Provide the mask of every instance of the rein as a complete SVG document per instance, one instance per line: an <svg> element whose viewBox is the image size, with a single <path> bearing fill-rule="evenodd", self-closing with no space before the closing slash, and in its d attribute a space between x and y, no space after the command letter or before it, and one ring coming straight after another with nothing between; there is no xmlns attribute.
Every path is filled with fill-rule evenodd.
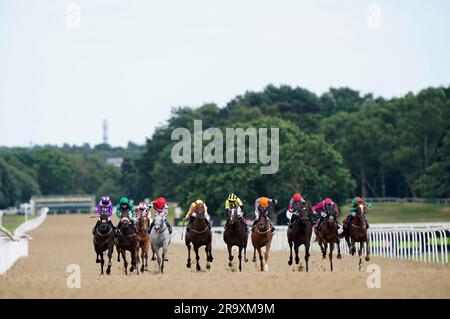
<svg viewBox="0 0 450 319"><path fill-rule="evenodd" d="M108 233L104 234L101 234L98 229L97 227L96 232L96 233L102 237L105 237L111 233L113 229L114 228L110 227L110 231L109 229Z"/></svg>
<svg viewBox="0 0 450 319"><path fill-rule="evenodd" d="M194 229L191 229L191 231L193 231L195 233L200 234L206 232L208 228L208 225L206 225L205 229L202 231L198 231Z"/></svg>

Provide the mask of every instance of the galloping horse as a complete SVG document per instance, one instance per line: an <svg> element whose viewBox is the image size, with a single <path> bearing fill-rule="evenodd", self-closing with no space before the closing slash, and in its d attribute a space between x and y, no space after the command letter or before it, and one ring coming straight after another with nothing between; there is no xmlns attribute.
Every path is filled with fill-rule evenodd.
<svg viewBox="0 0 450 319"><path fill-rule="evenodd" d="M96 263L101 263L101 273L103 276L104 260L103 254L107 249L108 253L108 264L106 272L109 275L111 272L111 262L112 256L114 249L114 233L113 228L108 222L108 217L107 208L103 208L100 217L100 225L96 229L93 240L94 247L97 255L96 259Z"/></svg>
<svg viewBox="0 0 450 319"><path fill-rule="evenodd" d="M228 222L229 227L225 230L223 235L224 241L227 245L229 258L229 267L232 267L233 263L232 247L237 246L239 250L238 259L239 257L239 271L242 271L242 250L244 250L244 258L245 262L249 262L246 256L246 250L248 239L248 235L246 225L242 223L239 219L237 215L237 208L231 204L229 209Z"/></svg>
<svg viewBox="0 0 450 319"><path fill-rule="evenodd" d="M154 225L151 232L151 236L152 250L154 255L156 254L160 273L163 274L164 268L164 263L166 258L168 254L168 248L171 240L171 236L168 229L163 216L157 214L154 219ZM160 256L159 251L161 247L163 250L162 255L162 259Z"/></svg>
<svg viewBox="0 0 450 319"><path fill-rule="evenodd" d="M361 270L362 264L362 250L365 243L366 247L366 253L365 260L368 261L370 260L370 256L369 239L366 220L365 215L366 205L361 204L357 207L357 211L349 226L346 220L346 225L344 233L345 238L349 248L351 254L354 255L356 251L356 243L359 243L359 252L358 250L359 258L359 270Z"/></svg>
<svg viewBox="0 0 450 319"><path fill-rule="evenodd" d="M191 256L190 258L191 243L192 243L196 256L196 270L200 272L201 268L199 262L200 256L199 258L198 250L201 246L205 246L205 250L207 259L206 268L210 270L210 264L213 260L212 251L212 233L210 229L206 220L205 214L205 210L204 206L200 206L196 212L196 216L190 218L194 218L190 230L185 237L185 243L187 247L188 251L187 268L191 268Z"/></svg>
<svg viewBox="0 0 450 319"><path fill-rule="evenodd" d="M124 269L126 276L128 273L127 269L128 265L126 257L126 251L130 251L131 255L131 263L130 272L133 272L136 267L136 259L137 243L136 234L133 230L131 224L133 222L127 214L129 213L121 212L121 218L118 227L119 230L118 235L115 239L117 250L122 256L124 264ZM139 274L139 269L137 269L137 273Z"/></svg>
<svg viewBox="0 0 450 319"><path fill-rule="evenodd" d="M137 247L136 252L137 266L142 260L141 272L148 271L148 262L149 240L149 235L148 231L150 224L149 216L145 214L141 214L138 219L136 227L137 231ZM139 249L141 252L141 258L139 258Z"/></svg>
<svg viewBox="0 0 450 319"><path fill-rule="evenodd" d="M254 251L253 262L256 262L256 250L258 251L260 262L260 270L263 271L268 272L269 267L268 266L268 261L272 238L272 233L270 225L268 218L264 213L260 213L259 218L254 230L251 235L252 243L254 247ZM264 254L265 263L263 263L263 258L261 250L265 245L265 256Z"/></svg>
<svg viewBox="0 0 450 319"><path fill-rule="evenodd" d="M287 231L287 237L290 249L290 255L288 265L292 265L293 261L292 252L292 248L294 244L295 258L296 265L299 265L299 247L304 244L305 248L305 256L306 270L308 273L308 261L310 256L309 252L312 233L312 225L309 219L309 213L311 213L311 206L309 203L305 203L298 208L294 208L294 214L298 214L298 216L293 223L291 227ZM300 265L299 269L300 271L301 267Z"/></svg>
<svg viewBox="0 0 450 319"><path fill-rule="evenodd" d="M319 232L315 226L314 231L319 245L321 249L323 259L327 258L326 257L326 253L328 244L330 245L330 249L329 256L331 271L333 271L333 264L332 259L335 242L338 248L338 253L337 258L340 259L341 257L340 248L340 244L338 232L338 228L336 224L336 215L335 210L332 205L327 211L327 215L323 221Z"/></svg>

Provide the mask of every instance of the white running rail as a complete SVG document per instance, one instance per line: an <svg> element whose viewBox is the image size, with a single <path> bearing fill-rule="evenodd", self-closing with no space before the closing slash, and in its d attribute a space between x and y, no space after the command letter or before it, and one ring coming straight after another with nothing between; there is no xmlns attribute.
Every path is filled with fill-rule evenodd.
<svg viewBox="0 0 450 319"><path fill-rule="evenodd" d="M369 232L371 256L386 258L409 260L414 260L424 262L449 264L448 256L450 252L448 239L450 235L450 223L423 223L421 224L371 224ZM275 251L289 251L289 246L287 240L287 226L276 226L276 231L273 237L271 249ZM223 227L213 227L213 249L227 249L223 239ZM172 243L184 243L184 233L182 241L181 239L182 227L173 227ZM341 252L345 254L349 253L347 245L344 238L340 242ZM320 250L313 233L311 247L312 251L319 252ZM253 253L253 248L249 237L247 251ZM305 250L302 245L301 250Z"/></svg>

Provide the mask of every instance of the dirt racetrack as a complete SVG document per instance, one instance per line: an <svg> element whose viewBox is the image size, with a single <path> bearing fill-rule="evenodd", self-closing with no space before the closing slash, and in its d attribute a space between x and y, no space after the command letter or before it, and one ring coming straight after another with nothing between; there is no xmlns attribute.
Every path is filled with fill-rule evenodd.
<svg viewBox="0 0 450 319"><path fill-rule="evenodd" d="M130 298L450 298L450 267L443 265L437 265L408 261L403 261L374 258L369 262L381 266L381 288L369 289L366 283L369 273L358 271L356 258L344 255L342 260L335 260L335 272L330 273L327 259L323 262L319 255L314 254L310 261L310 272L293 272L293 268L287 265L288 252L271 252L269 273L259 273L251 261L245 264L242 273L227 270L227 257L225 251L213 250L214 261L210 271L196 272L186 268L186 248L182 245L171 245L165 275L148 272L142 275L123 275L121 265L117 264L115 252L111 276L99 276L99 265L95 263L91 231L94 220L84 215L49 216L41 226L29 234L35 239L30 241L29 256L18 261L8 272L6 276L0 278L0 298L119 298L125 295ZM78 264L81 270L81 289L68 288L66 283L68 274L66 270L69 264ZM205 264L204 249L202 249L201 260L203 270ZM249 257L254 250L249 242ZM151 261L150 270L154 270L155 263Z"/></svg>

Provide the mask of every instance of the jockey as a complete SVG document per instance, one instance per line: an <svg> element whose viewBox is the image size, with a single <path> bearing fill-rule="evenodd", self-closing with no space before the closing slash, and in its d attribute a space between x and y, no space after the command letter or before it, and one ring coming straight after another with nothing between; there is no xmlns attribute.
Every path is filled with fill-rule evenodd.
<svg viewBox="0 0 450 319"><path fill-rule="evenodd" d="M318 214L316 213L320 212L320 218L316 228L318 229L316 230L320 230L320 227L323 220L327 215L327 210L332 206L333 206L335 210L336 216L337 217L339 212L336 203L335 203L329 198L325 198L325 199L321 201L312 207L313 214ZM339 224L336 217L335 221L338 228L341 226Z"/></svg>
<svg viewBox="0 0 450 319"><path fill-rule="evenodd" d="M292 228L292 226L295 220L298 216L298 210L302 204L306 204L306 202L300 193L295 193L291 199L289 204L288 209L286 212L286 217L288 218L289 222L289 228Z"/></svg>
<svg viewBox="0 0 450 319"><path fill-rule="evenodd" d="M350 207L350 211L346 219L347 219L347 224L350 225L350 224L352 221L352 220L356 215L359 205L363 205L368 208L370 208L373 206L369 203L366 203L363 199L359 197L355 197L352 201ZM367 228L368 230L369 226L367 220L365 220Z"/></svg>
<svg viewBox="0 0 450 319"><path fill-rule="evenodd" d="M228 216L230 209L231 205L237 208L237 214L239 221L245 225L246 226L245 222L243 218L243 204L240 198L238 197L233 193L230 193L225 203L225 208L227 216ZM227 218L225 229L228 229L229 225L229 219Z"/></svg>
<svg viewBox="0 0 450 319"><path fill-rule="evenodd" d="M267 217L268 220L271 228L272 233L276 230L272 223L269 217L269 213L268 206L269 208L269 203L275 204L275 205L279 202L275 199L271 199L266 197L259 197L255 202L255 213L256 217L253 223L252 227L252 231L254 230L259 219L260 214L262 214Z"/></svg>
<svg viewBox="0 0 450 319"><path fill-rule="evenodd" d="M169 231L169 234L172 234L172 228L167 219L166 219L168 212L168 204L165 198L164 197L160 197L150 203L150 208L152 208L155 210L156 214L161 215L164 219L164 221ZM152 221L152 222L149 229L149 233L150 233L154 225L154 221Z"/></svg>
<svg viewBox="0 0 450 319"><path fill-rule="evenodd" d="M203 200L198 199L190 205L188 212L185 217L184 220L188 220L188 224L185 231L189 232L190 230L190 226L192 225L193 219L192 217L195 217L197 213L196 214L197 210L201 207L204 207L204 211L205 219L207 223L208 227L211 227L210 222L210 218L206 204Z"/></svg>
<svg viewBox="0 0 450 319"><path fill-rule="evenodd" d="M92 231L93 236L94 235L96 230L100 223L100 213L101 215L103 209L107 209L108 217L108 224L109 224L115 229L114 225L112 223L110 218L112 214L112 210L113 206L109 196L105 195L104 197L103 195L99 203L96 208L99 218Z"/></svg>
<svg viewBox="0 0 450 319"><path fill-rule="evenodd" d="M134 208L131 204L130 200L126 197L122 197L119 202L116 206L116 215L119 219L119 222L116 228L119 229L120 221L122 212L127 213L130 219L131 223L130 223L132 228L135 233L137 233L134 220L135 218Z"/></svg>
<svg viewBox="0 0 450 319"><path fill-rule="evenodd" d="M136 205L134 209L135 215L136 220L140 218L141 216L148 217L149 217L149 208L146 204L145 202L141 202L137 207Z"/></svg>

